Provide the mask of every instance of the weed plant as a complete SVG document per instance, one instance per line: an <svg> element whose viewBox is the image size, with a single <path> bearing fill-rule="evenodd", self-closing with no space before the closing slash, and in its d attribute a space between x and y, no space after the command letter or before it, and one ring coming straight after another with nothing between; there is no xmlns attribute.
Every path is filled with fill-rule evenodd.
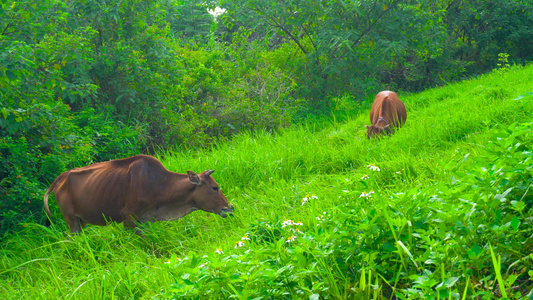
<svg viewBox="0 0 533 300"><path fill-rule="evenodd" d="M533 284L533 157L533 99L532 94L533 66L509 69L417 94L400 96L408 108L407 124L392 136L370 141L365 138L364 124L368 124L368 112L354 116L345 122L307 123L277 133L261 132L240 134L234 140L207 151L164 152L159 156L167 168L175 172L215 170L213 175L235 207L235 217L225 219L203 212L195 212L179 220L142 225L143 238L115 223L105 227L90 226L80 235L66 240L65 227L56 205L52 204L55 225L51 228L30 224L2 244L0 251L0 298L7 299L409 299L531 299Z"/></svg>

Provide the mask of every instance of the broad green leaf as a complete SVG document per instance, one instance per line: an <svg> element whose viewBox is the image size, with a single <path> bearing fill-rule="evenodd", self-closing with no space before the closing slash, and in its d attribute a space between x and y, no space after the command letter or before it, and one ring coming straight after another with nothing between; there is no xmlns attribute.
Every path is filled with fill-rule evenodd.
<svg viewBox="0 0 533 300"><path fill-rule="evenodd" d="M514 188L510 188L508 189L504 192L501 194L497 194L495 195L495 199L502 201L502 202L506 200L506 198L508 195L513 189Z"/></svg>
<svg viewBox="0 0 533 300"><path fill-rule="evenodd" d="M398 240L397 243L406 253L410 258L416 267L418 268L418 266L415 260L414 259L413 255L411 253L403 243L403 242Z"/></svg>
<svg viewBox="0 0 533 300"><path fill-rule="evenodd" d="M461 278L459 277L451 277L442 282L442 286L444 286L448 288L450 288L454 286L456 282Z"/></svg>
<svg viewBox="0 0 533 300"><path fill-rule="evenodd" d="M12 81L16 80L17 78L15 74L10 70L6 70L5 73L9 80Z"/></svg>
<svg viewBox="0 0 533 300"><path fill-rule="evenodd" d="M512 219L511 223L511 227L512 226L514 230L518 230L519 227L521 222L520 223L520 219L516 216Z"/></svg>
<svg viewBox="0 0 533 300"><path fill-rule="evenodd" d="M475 244L469 251L468 249L468 253L471 258L475 258L476 257L480 254L481 254L483 250L479 245Z"/></svg>

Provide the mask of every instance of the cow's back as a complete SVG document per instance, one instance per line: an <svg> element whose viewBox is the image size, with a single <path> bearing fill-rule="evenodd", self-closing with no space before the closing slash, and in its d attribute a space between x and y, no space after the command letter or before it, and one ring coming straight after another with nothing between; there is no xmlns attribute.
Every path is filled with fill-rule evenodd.
<svg viewBox="0 0 533 300"><path fill-rule="evenodd" d="M64 183L57 192L64 197L55 197L69 203L60 203L60 206L66 207L71 210L71 213L79 217L88 223L100 225L104 225L110 221L122 222L125 219L124 210L129 203L136 200L143 186L149 186L151 183L146 180L139 180L139 176L155 179L153 173L157 173L157 171L152 171L155 160L155 170L161 163L151 157L140 155L124 159L98 163L86 167L74 169L70 171ZM131 171L133 164L144 166L141 168L136 168L134 172ZM145 174L139 174L141 169Z"/></svg>
<svg viewBox="0 0 533 300"><path fill-rule="evenodd" d="M379 119L383 118L387 124L392 124L397 127L404 125L407 115L405 106L396 93L391 91L383 91L378 93L371 108L370 116L371 124L374 125L378 124Z"/></svg>

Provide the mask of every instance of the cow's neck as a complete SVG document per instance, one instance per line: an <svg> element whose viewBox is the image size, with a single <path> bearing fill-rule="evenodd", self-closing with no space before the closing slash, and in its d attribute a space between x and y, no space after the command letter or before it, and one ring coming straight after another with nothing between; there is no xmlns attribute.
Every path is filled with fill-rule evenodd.
<svg viewBox="0 0 533 300"><path fill-rule="evenodd" d="M170 172L166 177L165 175L166 180L160 184L161 192L159 199L155 199L154 204L149 210L145 212L141 218L143 220L149 221L156 220L172 220L180 218L188 214L193 211L197 210L196 205L193 199L193 193L196 186L191 183L187 175Z"/></svg>

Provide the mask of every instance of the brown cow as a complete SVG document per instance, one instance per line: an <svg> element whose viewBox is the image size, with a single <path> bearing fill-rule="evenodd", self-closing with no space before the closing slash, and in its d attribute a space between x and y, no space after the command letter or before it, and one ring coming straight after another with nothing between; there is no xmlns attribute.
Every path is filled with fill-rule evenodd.
<svg viewBox="0 0 533 300"><path fill-rule="evenodd" d="M168 171L154 156L138 155L128 158L98 163L64 172L53 182L44 195L44 202L46 213L50 218L50 212L48 206L48 196L52 190L71 233L79 233L86 224L105 225L109 222L124 222L124 226L128 228L135 228L135 222L171 220L180 218L197 209L215 213L225 218L227 213L232 214L233 209L211 175L215 171L209 170L199 174L189 171L185 175Z"/></svg>
<svg viewBox="0 0 533 300"><path fill-rule="evenodd" d="M400 127L406 122L407 114L405 106L396 93L391 91L382 91L377 94L370 111L371 126L365 125L367 129L367 135L368 139L378 135L390 134L394 133L395 129Z"/></svg>

